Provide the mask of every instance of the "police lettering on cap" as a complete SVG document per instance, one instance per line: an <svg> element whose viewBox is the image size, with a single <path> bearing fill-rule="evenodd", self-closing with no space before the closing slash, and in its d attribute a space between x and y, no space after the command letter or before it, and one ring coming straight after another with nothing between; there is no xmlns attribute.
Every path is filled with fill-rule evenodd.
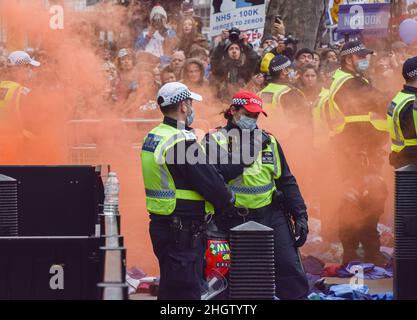
<svg viewBox="0 0 417 320"><path fill-rule="evenodd" d="M272 74L277 73L291 66L291 62L289 58L283 55L277 55L271 62L269 68L270 73Z"/></svg>
<svg viewBox="0 0 417 320"><path fill-rule="evenodd" d="M412 80L416 78L417 78L417 57L414 57L409 59L404 63L403 68L403 76L405 80Z"/></svg>
<svg viewBox="0 0 417 320"><path fill-rule="evenodd" d="M253 93L249 91L241 91L237 93L236 93L232 99L232 106L239 106L244 108L248 111L252 113L262 113L266 116L268 116L266 112L262 109L263 104L262 100L260 97Z"/></svg>
<svg viewBox="0 0 417 320"><path fill-rule="evenodd" d="M166 83L159 91L157 101L160 107L164 107L176 104L185 100L190 99L198 101L202 101L203 100L202 96L190 91L187 86L178 82Z"/></svg>

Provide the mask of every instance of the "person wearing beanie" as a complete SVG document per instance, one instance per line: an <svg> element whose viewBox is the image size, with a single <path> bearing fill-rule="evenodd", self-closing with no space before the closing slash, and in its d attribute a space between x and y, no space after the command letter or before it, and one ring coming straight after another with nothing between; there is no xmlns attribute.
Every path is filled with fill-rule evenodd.
<svg viewBox="0 0 417 320"><path fill-rule="evenodd" d="M271 48L275 48L278 44L278 38L270 34L267 34L262 38L260 48L263 50L269 47Z"/></svg>
<svg viewBox="0 0 417 320"><path fill-rule="evenodd" d="M303 48L299 50L298 50L295 56L295 61L297 68L301 68L305 66L306 65L311 64L314 60L314 51L311 50L307 48Z"/></svg>
<svg viewBox="0 0 417 320"><path fill-rule="evenodd" d="M384 212L384 205L388 192L382 173L384 148L388 139L386 115L386 107L389 102L383 94L374 87L366 77L373 51L368 49L361 41L352 41L344 44L340 53L341 68L335 72L330 88L329 101L327 105L329 118L328 123L331 135L330 144L334 155L338 178L342 184L339 196L342 200L338 210L339 228L339 237L343 247L343 263L357 260L382 266L386 263L386 258L380 253L380 241L377 226L380 217ZM357 251L360 243L364 250L364 258L358 256Z"/></svg>
<svg viewBox="0 0 417 320"><path fill-rule="evenodd" d="M397 169L412 164L417 165L417 104L416 100L417 90L417 57L413 57L405 61L402 73L406 83L403 89L394 98L388 109L388 125L392 141L390 160L391 165Z"/></svg>
<svg viewBox="0 0 417 320"><path fill-rule="evenodd" d="M143 51L147 53L151 54L155 57L161 59L161 61L166 61L166 56L170 54L171 49L172 45L170 45L176 37L175 31L170 28L167 24L167 14L164 8L159 5L155 5L152 9L149 16L150 18L150 25L145 30L141 32L135 43L135 49L139 51Z"/></svg>
<svg viewBox="0 0 417 320"><path fill-rule="evenodd" d="M151 23L155 23L159 20L160 21L163 19L167 20L168 18L167 14L165 10L162 6L158 5L155 5L152 9L150 13L150 21Z"/></svg>
<svg viewBox="0 0 417 320"><path fill-rule="evenodd" d="M278 45L278 38L270 34L266 34L262 39L258 51L259 56L262 58L261 62L260 69L262 69L262 62L265 60L264 64L267 63L268 65L275 55L274 52ZM264 59L267 54L269 58ZM261 73L265 71L261 70ZM265 66L264 69L267 69ZM265 72L267 74L267 70Z"/></svg>
<svg viewBox="0 0 417 320"><path fill-rule="evenodd" d="M238 215L214 215L214 225L209 226L209 230L218 230L230 237L230 229L249 221L260 223L273 229L274 240L276 251L274 260L275 270L275 294L279 299L286 300L305 299L308 293L308 282L300 260L298 249L304 245L308 234L308 219L307 208L295 178L292 174L281 147L276 138L271 134L258 127L258 121L262 115L267 116L262 100L259 96L249 91L238 91L231 100L230 106L223 114L228 123L223 127L213 130L203 138L202 144L205 148L208 162L213 163L217 170L223 177L229 188L235 194L235 205L238 210Z"/></svg>

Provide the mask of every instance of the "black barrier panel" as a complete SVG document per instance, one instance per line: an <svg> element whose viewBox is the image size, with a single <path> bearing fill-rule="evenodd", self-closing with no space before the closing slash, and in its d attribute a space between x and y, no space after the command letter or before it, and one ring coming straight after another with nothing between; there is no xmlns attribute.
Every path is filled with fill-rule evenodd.
<svg viewBox="0 0 417 320"><path fill-rule="evenodd" d="M230 300L273 300L275 295L274 241L273 229L252 221L246 223L231 229L230 241L231 251L230 282Z"/></svg>
<svg viewBox="0 0 417 320"><path fill-rule="evenodd" d="M104 203L104 189L100 174L100 167L86 166L0 166L0 174L8 176L18 181L18 214L19 236L91 236L95 234L95 227L98 222L98 215L102 209L99 205Z"/></svg>
<svg viewBox="0 0 417 320"><path fill-rule="evenodd" d="M395 214L395 248L394 291L395 299L400 300L417 300L417 166L407 166L396 171Z"/></svg>
<svg viewBox="0 0 417 320"><path fill-rule="evenodd" d="M39 299L56 300L90 300L101 299L100 292L97 287L98 283L102 282L103 276L103 256L99 249L103 242L102 238L69 238L43 238L24 237L20 238L0 238L0 299L14 299L35 300Z"/></svg>
<svg viewBox="0 0 417 320"><path fill-rule="evenodd" d="M0 236L18 236L18 226L17 191L17 180L0 174Z"/></svg>

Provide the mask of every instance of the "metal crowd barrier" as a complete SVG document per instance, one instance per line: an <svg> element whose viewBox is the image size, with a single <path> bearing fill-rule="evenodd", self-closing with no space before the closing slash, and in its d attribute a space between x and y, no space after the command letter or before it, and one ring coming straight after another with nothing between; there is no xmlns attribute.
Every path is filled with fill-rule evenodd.
<svg viewBox="0 0 417 320"><path fill-rule="evenodd" d="M94 131L99 129L104 120L94 119L88 119L86 120L72 120L68 122L68 130L69 134L67 143L69 151L68 156L68 160L70 164L80 165L103 164L100 153L100 144L99 139L94 136L99 133ZM159 124L163 119L145 119L139 118L137 119L120 119L121 124L126 128L131 131L130 137L132 137L131 148L135 152L141 148L141 142L146 133Z"/></svg>
<svg viewBox="0 0 417 320"><path fill-rule="evenodd" d="M126 283L126 249L124 246L124 240L120 230L120 217L118 205L110 204L106 196L104 203L103 213L100 215L101 227L104 232L101 237L104 239L104 246L100 247L100 250L104 256L104 273L103 282L98 284L98 286L101 290L101 295L103 300L128 300L128 287Z"/></svg>

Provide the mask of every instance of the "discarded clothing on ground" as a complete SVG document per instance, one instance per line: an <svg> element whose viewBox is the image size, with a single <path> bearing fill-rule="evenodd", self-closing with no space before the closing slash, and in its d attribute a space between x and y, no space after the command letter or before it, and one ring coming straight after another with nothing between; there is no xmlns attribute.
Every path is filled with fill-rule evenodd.
<svg viewBox="0 0 417 320"><path fill-rule="evenodd" d="M331 265L327 267L326 267L322 273L321 276L324 277L338 277L337 271L341 268L341 265Z"/></svg>
<svg viewBox="0 0 417 320"><path fill-rule="evenodd" d="M391 266L387 266L386 268L378 267L371 263L364 263L357 261L353 261L343 266L337 270L337 277L344 278L350 278L355 275L357 278L374 280L388 278L393 278L393 271Z"/></svg>
<svg viewBox="0 0 417 320"><path fill-rule="evenodd" d="M369 289L367 285L363 285L340 284L342 285L335 285L329 286L327 293L319 292L320 293L315 292L310 294L308 297L309 300L393 300L393 294L390 292L379 294L369 294Z"/></svg>
<svg viewBox="0 0 417 320"><path fill-rule="evenodd" d="M315 292L319 292L323 291L321 289L317 287L317 283L321 283L320 282L325 280L326 279L322 279L319 275L315 275L308 273L306 273L306 275L309 285L309 293Z"/></svg>
<svg viewBox="0 0 417 320"><path fill-rule="evenodd" d="M141 269L136 267L132 267L131 269L127 270L126 275L126 282L128 285L128 294L143 293L147 293L153 296L156 296L159 285L159 278L155 277L147 277L145 272Z"/></svg>
<svg viewBox="0 0 417 320"><path fill-rule="evenodd" d="M327 263L340 263L342 259L343 249L341 243L337 242L338 243L319 242L307 242L301 250L302 254L307 255L305 256L311 255Z"/></svg>
<svg viewBox="0 0 417 320"><path fill-rule="evenodd" d="M376 266L371 263L363 263L358 261L354 261L344 265L331 265L326 267L321 274L322 277L326 277L349 278L355 276L362 279L377 280L377 279L392 278L393 276L393 269L392 262L386 265L384 268Z"/></svg>
<svg viewBox="0 0 417 320"><path fill-rule="evenodd" d="M383 224L379 223L377 227L377 230L380 236L380 238L381 246L390 248L394 247L394 236L393 232L391 228Z"/></svg>
<svg viewBox="0 0 417 320"><path fill-rule="evenodd" d="M325 264L324 262L317 258L313 256L309 255L310 256L302 256L302 261L304 268L305 272L314 275L321 275L324 270Z"/></svg>

